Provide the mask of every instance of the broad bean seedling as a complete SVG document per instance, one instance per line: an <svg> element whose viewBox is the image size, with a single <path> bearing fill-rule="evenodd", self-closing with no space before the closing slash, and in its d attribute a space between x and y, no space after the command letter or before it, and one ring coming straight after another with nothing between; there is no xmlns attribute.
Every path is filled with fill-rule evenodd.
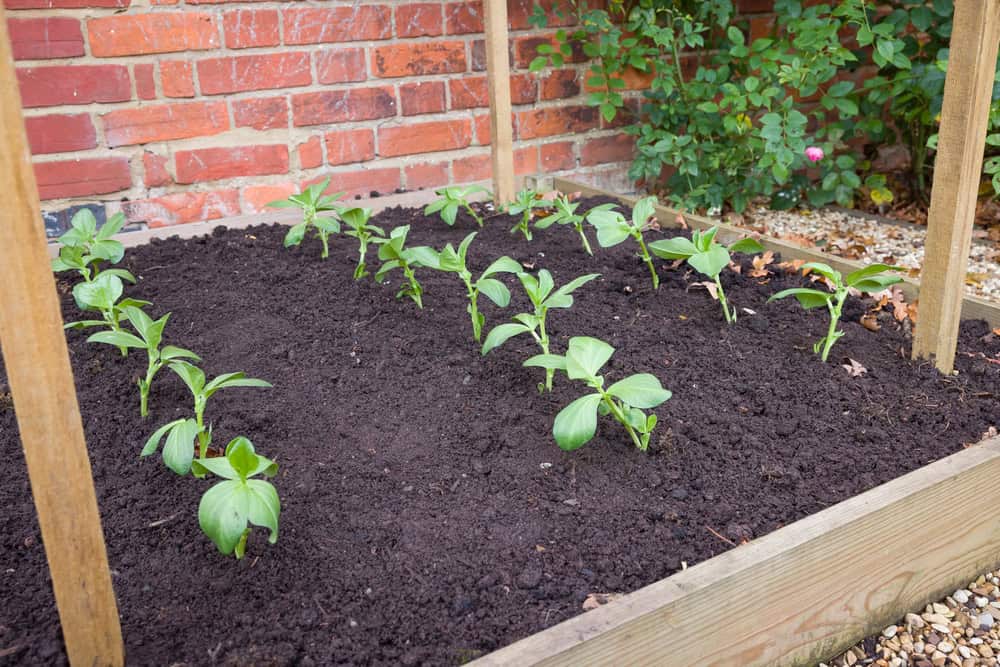
<svg viewBox="0 0 1000 667"><path fill-rule="evenodd" d="M102 260L114 264L118 263L124 257L124 246L118 241L111 238L125 223L125 216L120 213L114 215L102 226L98 230L96 218L89 209L83 208L71 218L71 228L57 239L61 246L58 256L52 260L52 267L55 272L75 270L82 276L85 282L91 282L100 272L99 265ZM102 272L114 275L135 284L135 277L126 269L108 269Z"/></svg>
<svg viewBox="0 0 1000 667"><path fill-rule="evenodd" d="M473 218L481 229L484 223L481 216L474 210L469 201L470 196L477 193L489 193L485 188L475 185L463 187L457 186L447 187L434 191L440 197L425 207L423 215L427 216L437 213L450 226L454 225L460 208L466 210Z"/></svg>
<svg viewBox="0 0 1000 667"><path fill-rule="evenodd" d="M415 269L421 267L438 268L438 261L436 252L427 246L405 247L405 242L409 229L409 224L391 229L389 237L376 237L371 240L379 246L378 257L383 263L374 276L376 282L382 283L390 271L398 268L402 270L407 281L396 294L396 298L408 295L421 310L423 289L415 275Z"/></svg>
<svg viewBox="0 0 1000 667"><path fill-rule="evenodd" d="M578 215L576 211L580 204L571 202L566 194L560 194L553 202L556 211L535 223L537 229L546 229L554 224L565 225L572 225L579 235L584 248L588 255L594 255L583 227L584 216Z"/></svg>
<svg viewBox="0 0 1000 667"><path fill-rule="evenodd" d="M368 224L372 214L372 209L356 207L342 210L340 214L342 219L349 229L344 230L344 234L357 239L359 246L359 259L354 274L354 279L359 280L368 274L366 267L366 255L369 241L375 236L384 237L384 233L381 228Z"/></svg>
<svg viewBox="0 0 1000 667"><path fill-rule="evenodd" d="M329 235L341 232L338 217L340 207L335 204L345 193L341 192L330 195L323 195L331 180L328 176L324 181L308 186L302 193L293 195L284 200L273 201L266 206L278 208L298 208L302 210L303 221L291 227L284 238L283 244L285 248L300 245L310 228L314 229L322 244L321 258L326 259L329 255ZM334 216L319 216L324 212L334 212Z"/></svg>
<svg viewBox="0 0 1000 667"><path fill-rule="evenodd" d="M604 378L597 374L614 352L614 348L601 340L589 337L572 337L565 356L548 354L536 355L525 361L524 365L564 371L570 379L580 380L595 391L573 401L558 413L553 424L553 434L558 446L567 451L578 449L591 440L596 432L597 416L611 414L626 430L635 446L642 451L647 450L651 434L657 422L656 414L646 415L642 410L656 407L670 398L671 392L663 388L656 377L647 373L633 374L604 389Z"/></svg>
<svg viewBox="0 0 1000 667"><path fill-rule="evenodd" d="M514 201L507 205L507 213L512 216L520 215L519 221L510 230L512 234L521 232L526 240L532 240L532 234L530 226L534 209L544 205L538 192L532 189L525 189L518 192Z"/></svg>
<svg viewBox="0 0 1000 667"><path fill-rule="evenodd" d="M92 281L79 283L73 287L73 296L78 306L85 311L98 311L103 318L99 320L83 320L67 323L63 326L68 329L75 329L106 326L112 332L122 332L120 321L127 307L140 307L152 304L148 301L132 299L121 299L124 288L121 277L108 271L99 273ZM123 356L127 355L128 347L118 346Z"/></svg>
<svg viewBox="0 0 1000 667"><path fill-rule="evenodd" d="M613 247L632 237L640 247L639 257L643 260L650 272L654 289L659 288L659 279L643 237L643 232L655 211L656 197L650 196L637 201L633 207L631 220L627 220L620 212L614 210L616 204L602 204L588 212L587 221L596 228L598 243L603 247Z"/></svg>

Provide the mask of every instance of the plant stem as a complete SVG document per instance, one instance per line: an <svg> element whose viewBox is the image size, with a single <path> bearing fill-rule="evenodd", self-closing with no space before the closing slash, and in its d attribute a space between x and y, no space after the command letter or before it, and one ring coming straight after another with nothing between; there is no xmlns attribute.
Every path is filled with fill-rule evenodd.
<svg viewBox="0 0 1000 667"><path fill-rule="evenodd" d="M420 309L422 309L422 301L421 297L422 291L422 287L416 279L413 269L405 262L401 262L401 265L404 271L405 276L409 282L411 289L411 297Z"/></svg>
<svg viewBox="0 0 1000 667"><path fill-rule="evenodd" d="M196 400L195 406L196 422L198 427L199 453L199 458L205 458L207 454L207 450L210 443L210 434L205 430L203 421L204 403Z"/></svg>
<svg viewBox="0 0 1000 667"><path fill-rule="evenodd" d="M484 224L483 220L474 210L468 202L463 202L465 207L467 211L474 219L477 223L480 228L482 228Z"/></svg>
<svg viewBox="0 0 1000 667"><path fill-rule="evenodd" d="M581 237L584 248L588 255L593 256L593 252L586 235L581 222L574 222L574 227Z"/></svg>
<svg viewBox="0 0 1000 667"><path fill-rule="evenodd" d="M827 334L824 340L824 344L821 356L821 361L826 362L833 345L839 337L836 330L842 310L843 305L847 295L846 289L842 295L838 295L836 306L832 301L828 302L828 306L830 313L830 321Z"/></svg>
<svg viewBox="0 0 1000 667"><path fill-rule="evenodd" d="M602 388L598 387L600 393L603 400L617 420L624 426L636 447L641 450L646 451L635 431L628 422L623 412L613 399Z"/></svg>
<svg viewBox="0 0 1000 667"><path fill-rule="evenodd" d="M640 247L641 252L640 256L646 264L651 274L654 290L658 290L659 284L659 278L641 233L637 231L634 236Z"/></svg>
<svg viewBox="0 0 1000 667"><path fill-rule="evenodd" d="M717 289L718 298L723 310L727 323L732 324L735 322L736 318L735 308L731 313L730 311L725 293L721 282L720 275L715 275L715 282Z"/></svg>
<svg viewBox="0 0 1000 667"><path fill-rule="evenodd" d="M539 317L539 342L544 354L549 354L549 339L546 331L545 322L546 311L542 310ZM554 369L547 368L546 373L545 388L551 392L553 388Z"/></svg>
<svg viewBox="0 0 1000 667"><path fill-rule="evenodd" d="M481 339L481 325L479 321L479 315L477 306L478 290L472 286L471 280L463 278L467 288L467 294L470 302L469 307L469 311L472 322L474 337L475 341L479 343Z"/></svg>
<svg viewBox="0 0 1000 667"><path fill-rule="evenodd" d="M329 256L329 250L327 234L321 231L320 230L319 235L323 248L321 255L321 259L327 259Z"/></svg>

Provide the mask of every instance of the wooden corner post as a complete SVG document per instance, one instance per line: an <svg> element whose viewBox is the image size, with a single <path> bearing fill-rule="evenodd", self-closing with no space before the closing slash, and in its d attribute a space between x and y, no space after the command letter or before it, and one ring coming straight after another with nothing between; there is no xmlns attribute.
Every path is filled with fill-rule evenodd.
<svg viewBox="0 0 1000 667"><path fill-rule="evenodd" d="M4 12L0 8L0 190L7 195L6 213L0 219L0 265L4 268L0 286L0 340L28 470L68 657L73 666L118 666L123 664L122 638L95 493L63 327L58 297L50 264L33 169L19 102L19 93Z"/></svg>
<svg viewBox="0 0 1000 667"><path fill-rule="evenodd" d="M491 145L491 157L494 197L496 204L505 204L513 201L515 195L513 153L513 119L511 103L507 0L485 0L484 4L487 71L490 111Z"/></svg>
<svg viewBox="0 0 1000 667"><path fill-rule="evenodd" d="M955 0L955 9L934 176L919 300L919 311L913 348L913 358L932 358L940 372L950 373L953 369L962 300L982 166L1000 34L1000 0Z"/></svg>

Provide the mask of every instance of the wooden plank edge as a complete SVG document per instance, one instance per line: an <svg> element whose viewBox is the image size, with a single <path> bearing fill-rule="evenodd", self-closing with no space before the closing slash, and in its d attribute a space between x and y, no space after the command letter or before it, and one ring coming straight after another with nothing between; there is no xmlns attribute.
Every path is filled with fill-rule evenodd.
<svg viewBox="0 0 1000 667"><path fill-rule="evenodd" d="M716 226L720 228L720 239L727 239L751 236L759 240L766 249L781 254L784 260L799 259L810 261L823 262L844 273L851 272L863 266L860 262L839 257L818 250L806 248L750 231L721 221L659 205L656 209L656 217L661 227L676 228L680 226L675 219L681 214L689 226L695 229L706 229ZM961 313L963 319L981 319L987 321L991 327L1000 327L1000 305L979 297L967 295L963 299ZM585 196L603 196L613 198L631 205L637 200L636 196L622 195L561 178L554 178L553 188L563 193L580 193ZM907 299L914 300L919 296L920 282L909 277L903 277L901 287Z"/></svg>
<svg viewBox="0 0 1000 667"><path fill-rule="evenodd" d="M995 480L1000 471L1000 438L991 438L664 579L595 610L589 611L471 662L474 667L542 665L659 665L703 667L710 665L811 665L834 656L894 621L974 579L1000 563L1000 515L995 511L1000 495Z"/></svg>

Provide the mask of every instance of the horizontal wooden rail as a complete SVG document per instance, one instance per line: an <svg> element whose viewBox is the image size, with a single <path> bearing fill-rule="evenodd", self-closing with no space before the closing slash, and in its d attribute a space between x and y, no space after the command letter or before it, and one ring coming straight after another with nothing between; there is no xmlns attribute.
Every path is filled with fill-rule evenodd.
<svg viewBox="0 0 1000 667"><path fill-rule="evenodd" d="M758 239L765 248L781 255L784 260L796 259L823 262L846 274L864 265L859 262L839 257L817 250L805 248L791 243L752 233L748 230L713 219L685 212L682 217L692 229L706 229L716 226L720 228L720 240L751 235ZM1000 326L1000 305L978 297L964 296L962 303L961 314L964 319L983 319L995 327ZM638 197L621 195L567 180L556 178L553 187L563 193L579 192L586 196L604 196L614 198L631 205ZM681 212L666 206L657 206L656 217L661 227L676 228L680 226L676 221ZM907 299L914 300L919 296L920 282L904 276L901 287Z"/></svg>
<svg viewBox="0 0 1000 667"><path fill-rule="evenodd" d="M1000 564L1000 484L1000 438L993 438L929 465L609 603L476 660L473 667L668 665L674 667L814 665L843 651L862 638L959 587Z"/></svg>

